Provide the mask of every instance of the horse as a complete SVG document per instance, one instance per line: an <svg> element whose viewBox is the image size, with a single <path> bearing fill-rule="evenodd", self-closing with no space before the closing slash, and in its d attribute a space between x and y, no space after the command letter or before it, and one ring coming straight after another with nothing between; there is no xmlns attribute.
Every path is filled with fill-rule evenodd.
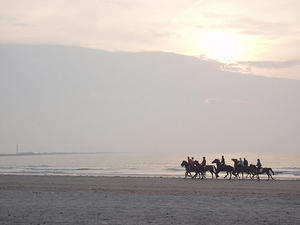
<svg viewBox="0 0 300 225"><path fill-rule="evenodd" d="M205 172L209 171L211 173L212 177L213 180L213 175L214 173L217 179L216 168L214 165L208 165L204 166L201 164L196 160L194 163L194 167L195 166L197 171L195 177L198 173L199 175L199 180L200 178L200 174L202 175L201 179L203 179L204 175Z"/></svg>
<svg viewBox="0 0 300 225"><path fill-rule="evenodd" d="M237 159L232 159L233 163L234 161L234 166L235 172L238 177L239 178L240 178L239 175L239 173L242 173L242 179L244 179L244 172L248 173L247 174L246 180L249 174L251 175L250 170L249 172L249 168L248 166L244 166L239 164L239 160ZM252 180L251 176L250 177Z"/></svg>
<svg viewBox="0 0 300 225"><path fill-rule="evenodd" d="M270 176L272 180L276 180L272 177L271 172L274 176L275 175L274 170L273 172L272 168L264 168L258 169L255 165L251 164L250 163L249 170L249 171L252 175L252 180L256 174L258 180L260 180L259 175L259 174L263 174L265 173L268 177L268 181L270 178Z"/></svg>
<svg viewBox="0 0 300 225"><path fill-rule="evenodd" d="M190 164L186 161L184 159L181 164L181 167L185 167L185 171L186 170L184 179L188 177L186 176L189 176L193 178L195 178L198 174L196 170L195 166L188 165ZM195 172L195 174L193 177L191 173L191 172Z"/></svg>
<svg viewBox="0 0 300 225"><path fill-rule="evenodd" d="M217 178L218 176L218 174L220 171L224 171L228 173L224 176L224 180L230 173L230 178L228 179L231 179L233 173L236 177L234 169L232 166L228 165L222 165L219 159L215 159L215 160L211 162L214 163L217 165L216 176Z"/></svg>

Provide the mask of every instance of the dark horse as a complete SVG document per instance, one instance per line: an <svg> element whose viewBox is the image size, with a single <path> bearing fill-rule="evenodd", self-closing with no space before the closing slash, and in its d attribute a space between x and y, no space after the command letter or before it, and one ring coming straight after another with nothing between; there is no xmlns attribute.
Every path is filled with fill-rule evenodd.
<svg viewBox="0 0 300 225"><path fill-rule="evenodd" d="M239 174L242 173L242 179L244 179L244 172L247 173L247 176L253 174L250 171L250 167L248 166L244 166L239 164L239 160L237 159L232 159L232 160L234 163L234 167L236 175L237 177L238 175L238 179L239 177L240 179ZM251 180L252 179L254 178L250 176Z"/></svg>
<svg viewBox="0 0 300 225"><path fill-rule="evenodd" d="M253 179L256 174L258 180L260 180L259 175L259 174L263 174L265 173L268 177L268 181L270 178L270 176L272 180L276 180L272 177L271 172L274 176L275 175L274 170L273 172L272 168L264 168L258 169L255 165L251 164L250 164L249 168L249 172L253 175L252 178Z"/></svg>
<svg viewBox="0 0 300 225"><path fill-rule="evenodd" d="M218 173L221 171L224 171L228 173L223 177L226 178L230 173L230 178L228 179L231 179L233 173L235 176L234 168L232 166L228 165L222 165L219 159L215 159L215 160L211 162L214 163L217 165L216 176L217 177L218 177Z"/></svg>
<svg viewBox="0 0 300 225"><path fill-rule="evenodd" d="M187 178L187 176L189 176L193 178L195 178L197 175L198 174L196 170L196 167L194 166L189 165L187 161L183 160L181 164L182 167L185 167L186 172L185 173L185 177L183 178ZM192 176L191 172L194 172L197 173L193 176Z"/></svg>
<svg viewBox="0 0 300 225"><path fill-rule="evenodd" d="M214 165L208 165L204 166L201 164L196 160L194 163L194 165L196 169L196 175L195 175L196 177L198 173L199 174L199 178L203 179L205 177L204 174L205 172L209 171L211 173L212 177L213 180L214 175L213 177L214 173L217 179L216 168ZM200 176L201 174L201 178Z"/></svg>

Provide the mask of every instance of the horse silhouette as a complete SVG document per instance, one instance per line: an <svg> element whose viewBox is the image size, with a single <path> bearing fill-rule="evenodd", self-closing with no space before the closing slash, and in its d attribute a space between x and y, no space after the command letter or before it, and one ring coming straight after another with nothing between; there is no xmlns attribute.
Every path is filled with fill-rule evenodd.
<svg viewBox="0 0 300 225"><path fill-rule="evenodd" d="M233 175L235 175L235 171L233 167L229 165L222 165L219 159L215 159L215 160L211 162L214 163L217 165L216 176L217 177L218 177L218 173L222 171L225 171L227 174L223 177L225 178L229 175L230 175L229 179L231 179L233 173Z"/></svg>
<svg viewBox="0 0 300 225"><path fill-rule="evenodd" d="M208 170L211 174L212 176L212 180L214 176L213 177L214 173L217 179L216 168L214 165L208 165L204 166L201 164L196 160L194 163L194 165L196 169L197 172L196 177L198 173L199 175L199 179L201 174L202 177L200 178L202 179L206 176L204 175Z"/></svg>
<svg viewBox="0 0 300 225"><path fill-rule="evenodd" d="M242 173L242 179L244 179L244 172L247 173L246 180L249 174L250 176L251 174L249 167L250 166L244 166L239 164L239 160L237 159L232 159L232 160L234 163L234 167L236 176L240 179L239 174ZM254 179L251 176L249 177L252 179Z"/></svg>
<svg viewBox="0 0 300 225"><path fill-rule="evenodd" d="M272 174L275 175L274 170L273 172L272 168L264 168L258 169L255 165L251 164L250 163L249 170L249 171L252 175L252 180L256 174L257 179L260 180L259 175L260 174L266 174L268 177L268 181L271 177L272 180L275 180L272 175Z"/></svg>
<svg viewBox="0 0 300 225"><path fill-rule="evenodd" d="M183 178L187 178L189 176L193 178L195 178L197 175L196 169L195 166L191 166L187 161L183 160L181 164L181 167L185 167L186 172L185 173L185 177ZM190 173L193 172L195 172L196 174L194 176Z"/></svg>

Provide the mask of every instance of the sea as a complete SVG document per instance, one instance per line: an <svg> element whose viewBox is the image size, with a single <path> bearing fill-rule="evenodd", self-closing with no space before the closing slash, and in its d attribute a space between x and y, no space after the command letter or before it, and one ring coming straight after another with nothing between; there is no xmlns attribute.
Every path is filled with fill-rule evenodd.
<svg viewBox="0 0 300 225"><path fill-rule="evenodd" d="M215 158L221 158L222 153L212 153L208 154L200 153L139 153L133 152L119 153L100 152L96 153L40 154L32 154L0 155L0 174L13 175L51 175L74 176L111 176L134 177L174 177L179 178L184 177L185 169L180 166L181 162L189 156L193 157L201 162L204 155L209 165ZM288 154L278 153L224 153L226 164L233 165L232 158L246 157L250 164L256 164L257 157L261 159L263 167L271 167L275 173L274 178L284 180L300 180L300 153L294 153ZM267 178L264 174L261 178ZM210 174L206 176L210 179Z"/></svg>

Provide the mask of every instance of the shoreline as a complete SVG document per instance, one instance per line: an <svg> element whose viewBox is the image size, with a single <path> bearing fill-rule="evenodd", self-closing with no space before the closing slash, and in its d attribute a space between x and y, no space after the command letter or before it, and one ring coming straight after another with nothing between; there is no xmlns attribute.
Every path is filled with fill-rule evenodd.
<svg viewBox="0 0 300 225"><path fill-rule="evenodd" d="M74 191L116 192L144 193L149 194L157 194L186 195L193 194L215 196L240 196L255 197L259 196L278 197L293 197L300 198L300 180L254 180L246 179L242 180L234 179L230 180L224 179L203 179L205 180L162 177L134 177L112 176L76 176L52 175L48 176L42 175L0 175L0 190L19 190Z"/></svg>
<svg viewBox="0 0 300 225"><path fill-rule="evenodd" d="M109 174L111 173L105 174L66 174L62 173L52 174L30 173L0 173L0 177L3 176L38 176L42 177L46 176L53 177L51 176L64 177L107 177L138 178L163 178L180 179L184 179L184 174L180 175L162 174ZM277 181L300 181L300 176L288 176L276 175L276 174L272 177ZM231 180L242 180L257 181L257 178L251 179L249 177L246 179L246 175L244 175L244 179L241 178L242 176L240 175L240 179L236 178L233 175ZM221 172L220 178L216 179L215 176L213 180L229 180L227 179L229 178L223 179L223 176L227 174ZM263 181L267 180L267 175L263 174L265 175L260 175L260 180ZM202 180L211 180L211 176L209 174L207 177ZM195 178L195 180L199 180L201 179ZM189 176L187 179L191 179ZM271 177L270 180L271 182Z"/></svg>

